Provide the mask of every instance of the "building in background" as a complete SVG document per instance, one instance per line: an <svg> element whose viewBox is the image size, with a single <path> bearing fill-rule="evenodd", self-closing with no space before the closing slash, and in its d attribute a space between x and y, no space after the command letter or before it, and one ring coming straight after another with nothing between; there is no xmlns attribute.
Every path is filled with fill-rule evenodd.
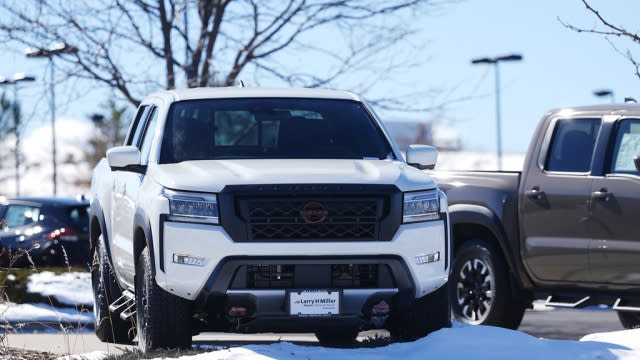
<svg viewBox="0 0 640 360"><path fill-rule="evenodd" d="M406 151L407 147L412 144L421 144L432 145L436 147L441 151L461 151L463 146L461 138L457 131L448 125L436 122L416 121L386 121L385 125L402 152Z"/></svg>

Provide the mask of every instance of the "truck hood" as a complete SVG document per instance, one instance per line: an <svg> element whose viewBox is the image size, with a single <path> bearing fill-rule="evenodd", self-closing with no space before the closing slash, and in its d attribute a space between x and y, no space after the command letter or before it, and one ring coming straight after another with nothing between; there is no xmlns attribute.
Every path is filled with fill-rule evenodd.
<svg viewBox="0 0 640 360"><path fill-rule="evenodd" d="M150 166L148 176L164 187L169 189L204 192L219 192L227 185L284 184L308 184L329 183L352 184L394 184L402 191L413 191L436 188L436 184L428 174L399 161L380 160L286 159L244 159L240 160L215 160L187 161L179 163Z"/></svg>

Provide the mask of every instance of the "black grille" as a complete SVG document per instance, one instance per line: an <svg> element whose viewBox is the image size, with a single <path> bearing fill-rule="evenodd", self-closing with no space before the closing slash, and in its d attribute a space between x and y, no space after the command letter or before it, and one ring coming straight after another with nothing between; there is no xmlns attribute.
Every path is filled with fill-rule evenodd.
<svg viewBox="0 0 640 360"><path fill-rule="evenodd" d="M331 264L307 266L285 265L248 265L242 269L233 283L235 288L269 289L314 288L333 289L366 288L379 288L379 264ZM246 275L242 272L246 269Z"/></svg>
<svg viewBox="0 0 640 360"><path fill-rule="evenodd" d="M295 265L249 265L247 268L247 288L289 288L293 287L295 270Z"/></svg>
<svg viewBox="0 0 640 360"><path fill-rule="evenodd" d="M227 185L218 195L220 222L234 242L268 242L361 241L391 241L402 221L403 194L395 185L365 184L272 184L268 185Z"/></svg>
<svg viewBox="0 0 640 360"><path fill-rule="evenodd" d="M245 199L247 215L246 219L249 225L249 232L251 240L288 240L297 239L340 240L344 239L361 240L373 240L377 238L378 222L381 217L384 202L382 198L364 199L319 199L310 198L306 199Z"/></svg>
<svg viewBox="0 0 640 360"><path fill-rule="evenodd" d="M374 264L360 264L356 265L350 264L331 265L331 280L332 288L370 288L377 287L378 283L378 265Z"/></svg>

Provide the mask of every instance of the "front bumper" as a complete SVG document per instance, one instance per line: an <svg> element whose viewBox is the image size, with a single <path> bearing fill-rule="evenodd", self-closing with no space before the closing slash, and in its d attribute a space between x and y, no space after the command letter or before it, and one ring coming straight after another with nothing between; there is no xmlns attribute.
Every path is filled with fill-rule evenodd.
<svg viewBox="0 0 640 360"><path fill-rule="evenodd" d="M156 280L159 286L171 293L189 300L194 300L203 292L213 292L220 294L231 288L231 282L236 268L225 264L246 262L261 263L268 261L285 262L290 264L305 263L319 259L327 264L352 263L359 259L395 259L393 263L402 264L395 267L394 280L398 289L403 291L410 292L414 299L429 294L437 289L447 281L450 261L450 250L446 220L442 220L401 225L391 241L349 242L327 242L239 243L233 241L221 226L175 222L162 220L158 223L160 232L156 257ZM175 261L181 256L199 260L189 265ZM436 253L438 257L429 262L417 260ZM410 279L411 286L398 286L401 278ZM372 263L381 263L376 260Z"/></svg>

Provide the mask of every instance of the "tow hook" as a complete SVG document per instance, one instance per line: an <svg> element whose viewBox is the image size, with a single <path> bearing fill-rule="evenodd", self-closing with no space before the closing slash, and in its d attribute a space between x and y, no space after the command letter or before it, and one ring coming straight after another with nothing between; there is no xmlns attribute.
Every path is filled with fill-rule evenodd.
<svg viewBox="0 0 640 360"><path fill-rule="evenodd" d="M372 325L376 328L382 328L385 322L388 317L390 310L389 304L386 301L382 300L380 302L374 305L371 310L371 321Z"/></svg>
<svg viewBox="0 0 640 360"><path fill-rule="evenodd" d="M246 307L242 306L234 306L230 307L227 313L230 321L237 332L240 328L240 324L242 319L243 318L247 315L248 311Z"/></svg>

